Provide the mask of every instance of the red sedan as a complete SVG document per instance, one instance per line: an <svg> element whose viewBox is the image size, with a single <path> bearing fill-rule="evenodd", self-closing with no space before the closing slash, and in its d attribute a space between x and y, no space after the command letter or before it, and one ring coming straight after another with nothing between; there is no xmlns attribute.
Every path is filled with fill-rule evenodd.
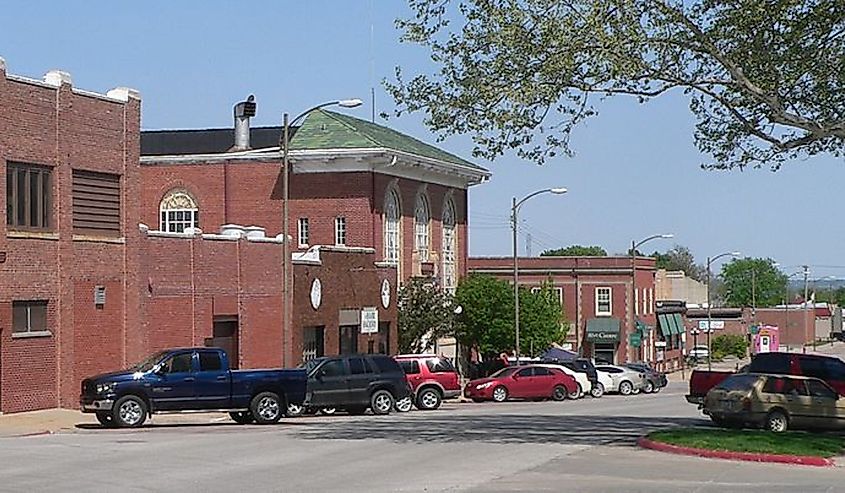
<svg viewBox="0 0 845 493"><path fill-rule="evenodd" d="M476 402L491 400L498 402L502 402L510 398L527 399L545 399L549 398L559 401L565 399L568 394L577 392L577 383L573 377L557 369L538 366L520 366L503 368L489 377L470 381L464 389L465 396Z"/></svg>

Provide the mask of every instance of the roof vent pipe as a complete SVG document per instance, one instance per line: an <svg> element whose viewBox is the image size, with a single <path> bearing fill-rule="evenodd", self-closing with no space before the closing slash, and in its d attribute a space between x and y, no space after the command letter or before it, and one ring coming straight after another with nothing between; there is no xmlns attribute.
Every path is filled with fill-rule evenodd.
<svg viewBox="0 0 845 493"><path fill-rule="evenodd" d="M234 120L235 130L233 151L241 151L250 149L250 132L249 119L256 115L256 104L254 95L250 95L247 100L237 103L234 107Z"/></svg>

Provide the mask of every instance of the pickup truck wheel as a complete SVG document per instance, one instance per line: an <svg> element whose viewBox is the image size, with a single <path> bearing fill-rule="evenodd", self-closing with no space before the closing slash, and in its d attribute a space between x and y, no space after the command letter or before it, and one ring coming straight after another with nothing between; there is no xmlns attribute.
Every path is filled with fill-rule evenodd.
<svg viewBox="0 0 845 493"><path fill-rule="evenodd" d="M242 425L249 424L254 422L254 418L250 412L246 411L241 411L239 412L230 412L229 414L233 421L237 423Z"/></svg>
<svg viewBox="0 0 845 493"><path fill-rule="evenodd" d="M633 390L633 385L628 381L624 381L620 383L619 388L619 393L622 395L627 396L632 394Z"/></svg>
<svg viewBox="0 0 845 493"><path fill-rule="evenodd" d="M770 431L776 433L782 433L788 430L788 418L783 412L779 411L771 411L767 416L765 422L765 428Z"/></svg>
<svg viewBox="0 0 845 493"><path fill-rule="evenodd" d="M553 390L552 399L556 401L562 401L566 398L567 394L566 388L562 385L556 385Z"/></svg>
<svg viewBox="0 0 845 493"><path fill-rule="evenodd" d="M600 398L604 395L605 389L603 385L601 383L597 382L596 384L592 386L590 393L591 397L596 398Z"/></svg>
<svg viewBox="0 0 845 493"><path fill-rule="evenodd" d="M576 383L576 391L573 392L568 394L568 398L573 400L577 399L581 397L583 391L581 385L578 383Z"/></svg>
<svg viewBox="0 0 845 493"><path fill-rule="evenodd" d="M112 413L112 418L116 425L120 427L140 427L145 421L147 417L147 410L146 405L142 399L133 395L128 395L119 399L115 404Z"/></svg>
<svg viewBox="0 0 845 493"><path fill-rule="evenodd" d="M417 395L417 407L422 410L435 410L439 408L442 402L442 398L440 392L434 388L425 388Z"/></svg>
<svg viewBox="0 0 845 493"><path fill-rule="evenodd" d="M283 412L286 408L277 394L270 392L261 392L252 399L250 409L253 416L258 424L273 424L278 422L282 416Z"/></svg>
<svg viewBox="0 0 845 493"><path fill-rule="evenodd" d="M105 412L99 412L95 414L98 421L103 427L110 428L115 426L115 423L112 414Z"/></svg>
<svg viewBox="0 0 845 493"><path fill-rule="evenodd" d="M287 405L286 415L289 417L299 417L305 414L306 410L304 406L300 404L291 403Z"/></svg>
<svg viewBox="0 0 845 493"><path fill-rule="evenodd" d="M394 398L390 392L384 389L375 391L371 396L370 406L374 414L381 415L389 414L395 404Z"/></svg>

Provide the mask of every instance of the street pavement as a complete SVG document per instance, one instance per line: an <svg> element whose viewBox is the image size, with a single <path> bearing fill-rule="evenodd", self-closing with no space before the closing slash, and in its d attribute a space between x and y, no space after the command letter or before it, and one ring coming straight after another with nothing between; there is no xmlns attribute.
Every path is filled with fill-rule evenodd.
<svg viewBox="0 0 845 493"><path fill-rule="evenodd" d="M98 428L91 417L80 415L77 427L50 435L0 438L0 491L158 491L205 492L246 490L359 492L434 491L721 492L791 492L840 491L845 469L736 462L671 455L635 447L636 438L649 431L670 426L709 426L709 422L682 398L687 385L674 382L660 394L555 402L518 402L499 404L448 403L439 411L377 416L342 416L287 419L277 426L236 425L221 415L206 414L172 423L157 417L152 425L136 430L111 430Z"/></svg>

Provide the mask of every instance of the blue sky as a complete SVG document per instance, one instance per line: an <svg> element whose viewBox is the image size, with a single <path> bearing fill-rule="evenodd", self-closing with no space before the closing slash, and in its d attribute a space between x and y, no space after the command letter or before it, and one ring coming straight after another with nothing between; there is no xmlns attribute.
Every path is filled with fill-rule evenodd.
<svg viewBox="0 0 845 493"><path fill-rule="evenodd" d="M331 0L246 2L202 1L147 1L141 2L65 1L61 3L3 1L0 51L10 73L38 77L55 67L71 72L76 87L103 92L121 84L139 89L143 98L143 129L230 127L232 104L255 93L259 109L253 125L278 125L282 111L296 113L316 103L339 98L360 97L368 103L349 114L370 118L370 86L376 84L376 113L393 110L392 102L380 87L380 79L392 76L395 65L410 73L430 69L427 53L419 47L400 44L392 20L408 12L405 2L380 0ZM845 181L845 162L828 157L787 164L781 171L707 172L698 167L707 160L692 144L692 120L682 96L673 94L644 105L623 98L599 105L600 115L577 130L572 141L576 156L554 160L541 167L508 156L492 163L477 161L495 174L489 183L472 188L470 205L471 255L509 255L511 246L507 219L511 198L550 186L566 186L570 191L566 196L538 196L521 209L525 232L532 235L532 252L569 244L599 244L612 253L624 252L632 240L663 232L675 233L675 240L651 242L644 250L665 249L677 243L689 246L699 260L730 250L776 259L789 274L802 264L811 264L813 278L830 275L845 277L845 260L841 256L845 228L838 221L839 188ZM421 115L390 119L388 125L432 143L434 138L421 123ZM466 137L453 137L441 145L449 151L470 158L471 141ZM520 252L525 254L526 236L522 234Z"/></svg>

